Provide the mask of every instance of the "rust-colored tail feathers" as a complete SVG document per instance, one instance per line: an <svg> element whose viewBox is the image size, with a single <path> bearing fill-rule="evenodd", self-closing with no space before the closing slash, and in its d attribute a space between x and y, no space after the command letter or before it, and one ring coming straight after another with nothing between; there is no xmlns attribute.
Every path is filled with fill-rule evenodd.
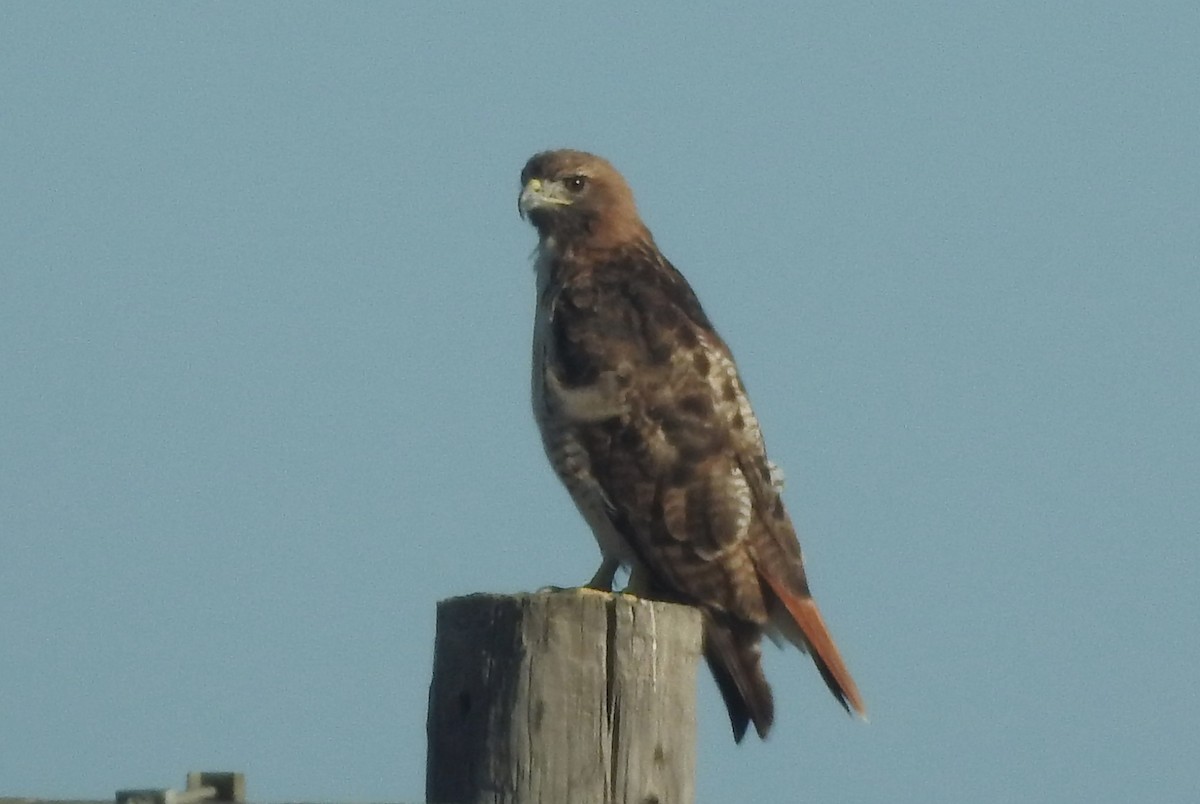
<svg viewBox="0 0 1200 804"><path fill-rule="evenodd" d="M827 686L843 707L866 719L866 708L858 689L843 661L833 639L824 623L817 605L810 595L797 594L772 577L766 575L765 579L803 636L810 654Z"/></svg>
<svg viewBox="0 0 1200 804"><path fill-rule="evenodd" d="M762 670L759 646L762 630L755 625L740 621L709 611L704 618L704 652L711 671L726 705L735 739L740 744L751 721L761 739L766 737L773 723L774 709L772 692Z"/></svg>

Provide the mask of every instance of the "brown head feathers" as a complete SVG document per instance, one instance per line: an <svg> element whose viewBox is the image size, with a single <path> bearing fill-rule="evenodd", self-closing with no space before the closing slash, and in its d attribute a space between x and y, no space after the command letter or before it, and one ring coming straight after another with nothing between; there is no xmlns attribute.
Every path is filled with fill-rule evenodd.
<svg viewBox="0 0 1200 804"><path fill-rule="evenodd" d="M605 159L587 152L565 149L538 153L527 162L521 174L520 210L537 229L544 244L549 241L560 248L608 249L650 239L649 233L639 216L631 189L619 172Z"/></svg>

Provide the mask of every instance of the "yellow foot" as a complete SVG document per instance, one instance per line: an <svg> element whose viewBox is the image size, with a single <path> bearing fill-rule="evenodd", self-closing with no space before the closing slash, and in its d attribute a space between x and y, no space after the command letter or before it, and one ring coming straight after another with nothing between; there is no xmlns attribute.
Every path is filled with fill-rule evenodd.
<svg viewBox="0 0 1200 804"><path fill-rule="evenodd" d="M546 593L568 591L591 591L611 594L615 575L621 564L614 559L604 558L600 566L594 575L585 585L577 587L546 586L536 590L540 593Z"/></svg>
<svg viewBox="0 0 1200 804"><path fill-rule="evenodd" d="M608 597L614 594L610 591L589 586L564 587L549 585L540 588L536 590L535 594L547 594L571 592L582 595L598 595Z"/></svg>

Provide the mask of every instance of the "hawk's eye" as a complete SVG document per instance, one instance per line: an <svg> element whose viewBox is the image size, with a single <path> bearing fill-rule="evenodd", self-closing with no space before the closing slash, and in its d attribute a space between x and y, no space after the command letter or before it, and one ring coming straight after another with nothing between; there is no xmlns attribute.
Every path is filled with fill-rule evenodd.
<svg viewBox="0 0 1200 804"><path fill-rule="evenodd" d="M587 177L580 175L575 175L567 178L565 181L566 186L571 190L577 192L583 189L587 183Z"/></svg>

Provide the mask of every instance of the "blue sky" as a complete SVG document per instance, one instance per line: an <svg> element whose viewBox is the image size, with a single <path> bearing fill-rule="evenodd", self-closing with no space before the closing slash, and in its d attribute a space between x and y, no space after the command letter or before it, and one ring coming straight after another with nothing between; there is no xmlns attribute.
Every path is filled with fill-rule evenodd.
<svg viewBox="0 0 1200 804"><path fill-rule="evenodd" d="M187 769L244 769L253 800L421 800L425 719L436 600L475 591L511 592L585 581L596 565L595 545L544 462L527 402L534 232L516 217L517 173L533 151L566 145L605 154L627 175L659 244L689 278L738 358L805 546L815 591L872 711L869 726L849 720L827 695L807 658L767 648L779 712L771 739L734 746L713 684L701 681L698 801L1187 801L1199 787L1200 485L1200 9L1193 3L944 3L727 6L549 5L7 4L0 8L0 663L0 795L106 798L118 787L179 785Z"/></svg>

